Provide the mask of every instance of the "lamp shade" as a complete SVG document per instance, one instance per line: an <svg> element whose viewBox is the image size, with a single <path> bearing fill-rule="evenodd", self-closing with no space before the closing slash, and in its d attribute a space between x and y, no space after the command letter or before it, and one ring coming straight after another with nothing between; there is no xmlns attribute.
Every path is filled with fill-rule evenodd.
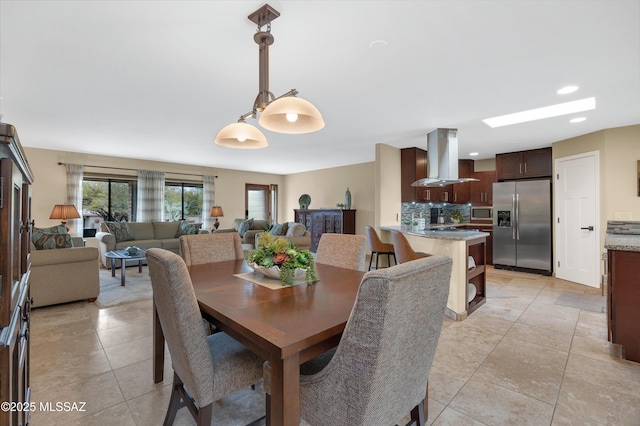
<svg viewBox="0 0 640 426"><path fill-rule="evenodd" d="M219 206L212 206L212 207L210 211L210 216L213 217L223 217L223 211L221 207Z"/></svg>
<svg viewBox="0 0 640 426"><path fill-rule="evenodd" d="M221 146L239 149L256 149L266 147L268 144L265 136L259 129L244 122L240 121L226 126L216 135L215 143Z"/></svg>
<svg viewBox="0 0 640 426"><path fill-rule="evenodd" d="M275 100L268 105L262 112L259 119L259 124L266 129L279 133L294 134L301 134L314 132L324 128L324 121L318 109L308 101L294 96L286 96Z"/></svg>
<svg viewBox="0 0 640 426"><path fill-rule="evenodd" d="M50 219L58 219L62 220L79 218L81 217L78 211L74 205L62 204L64 205L55 205L50 215Z"/></svg>

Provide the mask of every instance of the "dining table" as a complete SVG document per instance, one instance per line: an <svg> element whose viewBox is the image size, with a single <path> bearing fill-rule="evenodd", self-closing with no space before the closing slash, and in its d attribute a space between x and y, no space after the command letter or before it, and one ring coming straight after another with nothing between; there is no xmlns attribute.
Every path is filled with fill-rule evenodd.
<svg viewBox="0 0 640 426"><path fill-rule="evenodd" d="M354 305L360 283L365 272L321 264L315 264L319 280L311 284L304 283L291 286L273 285L269 287L258 283L253 277L257 275L243 259L188 266L188 270L203 318L244 345L271 364L270 404L266 409L268 425L300 425L299 365L337 346ZM154 383L163 381L164 355L164 335L154 306Z"/></svg>

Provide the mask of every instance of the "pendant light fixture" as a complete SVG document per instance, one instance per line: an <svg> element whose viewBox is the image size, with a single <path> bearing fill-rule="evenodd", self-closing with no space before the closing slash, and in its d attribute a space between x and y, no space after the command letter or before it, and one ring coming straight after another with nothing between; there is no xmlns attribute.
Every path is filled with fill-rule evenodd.
<svg viewBox="0 0 640 426"><path fill-rule="evenodd" d="M295 96L299 93L293 89L277 98L269 91L269 46L275 41L271 33L271 21L279 17L280 13L267 4L247 17L258 25L254 40L259 46L259 91L251 111L242 115L237 122L224 127L216 136L215 143L219 145L232 148L247 149L263 148L268 145L266 138L260 130L244 121L249 117L254 118L260 113L258 123L264 128L278 133L301 134L314 132L324 128L324 121L318 109L309 102ZM261 30L266 25L266 31Z"/></svg>

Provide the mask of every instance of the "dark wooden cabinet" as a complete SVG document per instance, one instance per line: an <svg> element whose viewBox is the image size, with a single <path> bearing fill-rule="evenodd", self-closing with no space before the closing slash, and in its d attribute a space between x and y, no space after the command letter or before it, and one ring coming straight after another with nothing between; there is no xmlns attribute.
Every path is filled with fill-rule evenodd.
<svg viewBox="0 0 640 426"><path fill-rule="evenodd" d="M316 252L320 238L323 233L355 234L355 222L356 210L320 209L294 209L295 217L296 222L304 224L311 234L311 238L310 251Z"/></svg>
<svg viewBox="0 0 640 426"><path fill-rule="evenodd" d="M450 202L456 204L465 204L470 202L470 194L471 182L464 183L456 184L451 185L452 194ZM473 160L459 160L458 165L458 176L464 178L468 178L473 177L473 169L474 165Z"/></svg>
<svg viewBox="0 0 640 426"><path fill-rule="evenodd" d="M409 148L401 149L401 201L406 203L417 202L427 202L427 188L419 187L412 187L411 184L416 181L427 177L428 164L427 153L424 149L415 148Z"/></svg>
<svg viewBox="0 0 640 426"><path fill-rule="evenodd" d="M488 171L474 172L472 176L479 181L473 181L469 183L470 194L470 198L469 202L474 205L492 205L492 186L495 181L497 183L496 170Z"/></svg>
<svg viewBox="0 0 640 426"><path fill-rule="evenodd" d="M497 177L498 181L528 178L552 177L552 147L532 150L499 154L496 155L496 165Z"/></svg>
<svg viewBox="0 0 640 426"><path fill-rule="evenodd" d="M612 343L620 345L622 358L640 363L640 333L638 329L640 322L640 268L640 252L613 250L607 250L608 262L608 272L607 276L608 288L608 301L607 313L608 317L609 339Z"/></svg>
<svg viewBox="0 0 640 426"><path fill-rule="evenodd" d="M29 250L31 227L31 197L30 184L34 181L14 127L8 124L0 123L0 400L15 405L16 409L4 410L0 411L0 426L9 425L27 425L29 421L29 411L20 408L30 404L29 371L29 336L31 300L29 294L30 257Z"/></svg>

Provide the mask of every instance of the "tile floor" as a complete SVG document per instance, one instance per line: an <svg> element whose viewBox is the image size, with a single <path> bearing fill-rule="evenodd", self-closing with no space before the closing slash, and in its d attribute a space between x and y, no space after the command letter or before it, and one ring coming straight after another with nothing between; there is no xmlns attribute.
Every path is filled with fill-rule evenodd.
<svg viewBox="0 0 640 426"><path fill-rule="evenodd" d="M463 322L445 320L429 383L429 425L640 425L640 364L610 357L605 314L555 305L556 300L562 291L601 293L599 289L591 289L554 278L489 269L488 285L502 297L492 298ZM170 380L154 385L151 379L151 301L142 301L99 310L93 303L79 302L34 310L32 315L31 364L32 402L86 402L85 411L35 411L30 425L161 425L168 401ZM219 402L214 411L227 413L217 424L244 424L256 418L263 405L261 392L249 389ZM175 423L180 425L193 424L186 410L182 410ZM172 374L167 361L164 376L170 378Z"/></svg>

